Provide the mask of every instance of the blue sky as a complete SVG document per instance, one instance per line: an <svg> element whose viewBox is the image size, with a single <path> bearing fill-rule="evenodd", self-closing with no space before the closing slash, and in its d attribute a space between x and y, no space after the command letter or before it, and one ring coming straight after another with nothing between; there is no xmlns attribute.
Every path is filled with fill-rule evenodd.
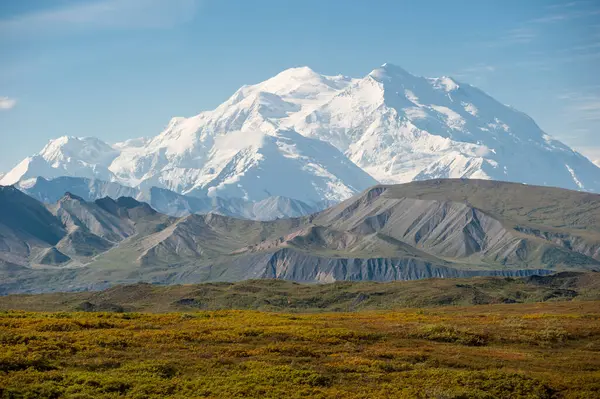
<svg viewBox="0 0 600 399"><path fill-rule="evenodd" d="M393 1L305 0L301 1L263 0L19 0L0 3L0 171L7 171L23 158L40 150L49 139L64 135L95 136L110 142L158 134L172 116L190 116L218 105L243 84L257 83L289 67L308 65L319 73L363 76L384 62L396 64L417 75L432 76L448 75L481 88L492 96L531 115L544 130L591 157L600 160L600 3L596 0L566 1L517 0Z"/></svg>

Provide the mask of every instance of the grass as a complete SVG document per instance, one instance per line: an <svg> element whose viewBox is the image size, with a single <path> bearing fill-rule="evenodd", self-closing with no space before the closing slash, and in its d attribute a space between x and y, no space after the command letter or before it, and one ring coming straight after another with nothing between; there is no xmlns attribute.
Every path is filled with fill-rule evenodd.
<svg viewBox="0 0 600 399"><path fill-rule="evenodd" d="M41 313L10 311L0 312L0 398L282 398L591 398L600 396L600 301L572 301L535 304L508 304L404 310L299 314L233 310L202 311L156 314L145 313L83 312Z"/></svg>

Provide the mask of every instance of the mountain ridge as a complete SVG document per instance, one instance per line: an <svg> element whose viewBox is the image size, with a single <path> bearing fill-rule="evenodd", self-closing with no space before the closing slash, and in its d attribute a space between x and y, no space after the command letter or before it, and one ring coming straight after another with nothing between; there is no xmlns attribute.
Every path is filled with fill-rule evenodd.
<svg viewBox="0 0 600 399"><path fill-rule="evenodd" d="M116 198L123 197L131 197L143 202L147 202L156 210L167 215L177 217L195 213L216 213L239 218L258 220L270 220L281 218L297 217L320 211L335 201L324 201L314 204L308 204L299 200L278 196L271 196L259 201L251 201L240 198L200 197L179 194L170 190L153 187L148 190L141 190L124 186L114 182L107 182L97 179L63 176L52 179L46 179L42 177L22 180L14 186L31 197L47 204L52 204L64 197L65 193L69 192L81 197L87 201L93 201L106 197Z"/></svg>
<svg viewBox="0 0 600 399"><path fill-rule="evenodd" d="M131 140L111 146L97 139L65 137L52 141L37 155L27 158L0 180L5 186L30 177L44 176L49 178L67 175L96 178L146 190L153 186L196 196L220 196L258 201L271 196L282 196L315 204L323 200L340 201L377 183L399 183L437 178L480 178L559 187L600 193L600 169L589 160L543 132L530 117L498 102L479 89L449 77L433 78L418 77L392 64L384 64L362 78L321 75L306 67L288 69L261 83L241 87L230 98L214 109L188 118L173 118L159 135L152 138ZM289 178L279 179L283 172Z"/></svg>
<svg viewBox="0 0 600 399"><path fill-rule="evenodd" d="M438 179L398 185L378 185L321 212L303 217L262 222L212 214L171 217L156 212L144 203L125 197L115 200L108 198L87 202L73 195L66 195L56 204L44 205L11 187L0 189L25 200L4 201L4 213L49 215L45 224L57 227L54 240L37 240L15 233L15 229L0 223L0 231L11 233L17 238L0 246L0 293L37 291L102 289L112 285L142 281L167 284L271 278L307 282L330 282L342 280L367 280L381 281L435 277L504 276L526 276L564 270L600 270L600 195L554 188L484 180L460 179ZM25 212L21 208L41 210L37 213Z"/></svg>

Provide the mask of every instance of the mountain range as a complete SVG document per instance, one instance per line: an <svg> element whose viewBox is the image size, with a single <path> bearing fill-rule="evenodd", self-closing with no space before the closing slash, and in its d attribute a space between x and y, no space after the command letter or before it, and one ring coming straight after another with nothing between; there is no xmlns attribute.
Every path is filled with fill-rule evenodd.
<svg viewBox="0 0 600 399"><path fill-rule="evenodd" d="M164 284L273 278L303 282L329 282L341 280L405 280L431 277L520 276L550 273L557 270L600 270L600 195L554 188L472 179L438 179L399 185L378 185L314 215L270 221L255 221L214 214L174 217L158 213L147 204L130 197L106 198L89 201L69 192L53 204L45 204L23 193L13 186L0 187L0 293L59 291L74 291L105 288L117 284L143 281Z"/></svg>
<svg viewBox="0 0 600 399"><path fill-rule="evenodd" d="M97 179L64 176L51 179L40 177L22 180L15 185L19 190L40 201L49 204L57 202L68 192L90 202L106 197L114 198L131 197L137 200L146 202L154 209L167 215L177 217L197 213L202 214L213 213L245 219L260 220L268 220L304 216L324 209L333 203L325 201L312 204L289 198L272 196L259 201L251 201L240 198L204 197L197 197L179 194L170 190L152 187L148 190L143 191L137 188L127 187L114 182L108 182Z"/></svg>
<svg viewBox="0 0 600 399"><path fill-rule="evenodd" d="M388 184L442 178L490 179L595 192L600 192L600 169L585 157L544 133L529 116L495 100L477 88L448 77L430 78L415 76L394 65L385 64L362 78L321 75L306 67L289 69L261 83L242 87L216 109L188 118L173 118L161 133L151 138L134 139L112 145L95 138L62 137L52 141L37 154L24 160L0 180L1 185L12 185L32 178L43 177L47 179L68 176L100 180L138 189L146 195L154 187L197 198L235 198L251 202L280 197L301 201L311 207L323 202L339 202L378 183Z"/></svg>

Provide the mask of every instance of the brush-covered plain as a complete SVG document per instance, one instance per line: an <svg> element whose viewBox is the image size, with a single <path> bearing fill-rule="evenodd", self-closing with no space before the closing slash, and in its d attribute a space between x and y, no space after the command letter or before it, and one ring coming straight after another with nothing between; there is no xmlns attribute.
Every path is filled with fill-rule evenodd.
<svg viewBox="0 0 600 399"><path fill-rule="evenodd" d="M572 301L530 304L505 304L382 311L301 314L232 310L167 313L163 314L98 312L39 313L19 311L0 312L0 398L7 398L253 398L554 398L600 398L600 301Z"/></svg>

